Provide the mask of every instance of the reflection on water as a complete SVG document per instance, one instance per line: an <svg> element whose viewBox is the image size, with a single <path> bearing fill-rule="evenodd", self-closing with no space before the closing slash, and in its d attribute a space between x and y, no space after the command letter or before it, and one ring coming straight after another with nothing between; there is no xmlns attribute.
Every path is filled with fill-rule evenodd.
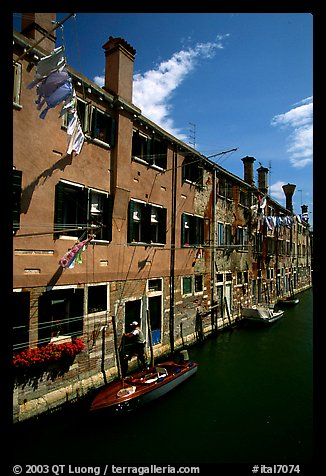
<svg viewBox="0 0 326 476"><path fill-rule="evenodd" d="M296 464L310 462L312 451L312 289L300 294L300 305L286 309L283 319L266 328L237 327L223 332L199 345L189 349L189 356L200 364L196 375L162 399L126 416L114 418L101 418L88 414L86 402L64 413L15 427L15 439L29 433L15 455L15 462L71 463L76 461L80 463L167 464L233 463L278 464Z"/></svg>

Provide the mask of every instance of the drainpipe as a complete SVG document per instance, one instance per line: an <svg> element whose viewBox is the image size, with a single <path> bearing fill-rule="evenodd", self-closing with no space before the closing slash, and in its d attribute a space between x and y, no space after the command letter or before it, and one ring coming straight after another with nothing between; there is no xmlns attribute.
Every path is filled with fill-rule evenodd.
<svg viewBox="0 0 326 476"><path fill-rule="evenodd" d="M216 169L214 166L213 173L213 185L212 190L213 188L212 195L213 193L212 202L212 212L213 218L212 225L213 245L211 248L211 304L214 308L211 314L211 322L212 332L217 330L216 325L216 319L215 298L215 294L216 278L215 267L216 245Z"/></svg>
<svg viewBox="0 0 326 476"><path fill-rule="evenodd" d="M175 277L175 255L176 219L176 196L177 174L177 156L176 145L173 150L172 169L172 196L171 219L171 242L170 265L170 310L169 323L170 345L171 353L174 354L174 299Z"/></svg>

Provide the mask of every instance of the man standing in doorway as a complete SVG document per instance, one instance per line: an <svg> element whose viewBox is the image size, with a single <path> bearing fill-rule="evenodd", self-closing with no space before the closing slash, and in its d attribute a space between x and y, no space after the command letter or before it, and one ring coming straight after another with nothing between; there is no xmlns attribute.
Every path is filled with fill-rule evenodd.
<svg viewBox="0 0 326 476"><path fill-rule="evenodd" d="M128 365L128 363L134 355L137 355L138 362L144 370L147 366L147 361L145 352L145 348L146 342L142 331L137 321L133 321L130 325L133 329L129 332L124 334L123 339L121 345L121 353L124 357L123 361L127 364L124 368L123 374L126 374Z"/></svg>

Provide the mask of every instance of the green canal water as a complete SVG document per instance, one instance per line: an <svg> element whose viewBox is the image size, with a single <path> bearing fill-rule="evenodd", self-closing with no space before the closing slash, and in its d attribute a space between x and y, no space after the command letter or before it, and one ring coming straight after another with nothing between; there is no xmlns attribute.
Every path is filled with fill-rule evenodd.
<svg viewBox="0 0 326 476"><path fill-rule="evenodd" d="M181 464L227 463L277 464L282 465L311 463L312 459L313 419L313 291L310 289L299 295L300 303L296 306L286 309L284 318L267 328L251 328L240 326L220 333L201 344L188 349L190 358L200 364L196 375L169 394L145 407L127 416L113 418L105 417L97 418L88 414L86 405L33 422L14 426L15 453L14 463L61 464L75 463L82 464L117 464L130 465L153 464Z"/></svg>

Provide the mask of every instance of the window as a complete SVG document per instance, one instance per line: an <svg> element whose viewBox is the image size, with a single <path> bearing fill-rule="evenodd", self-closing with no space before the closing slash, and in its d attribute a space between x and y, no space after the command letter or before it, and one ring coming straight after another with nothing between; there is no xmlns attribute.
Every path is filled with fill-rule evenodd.
<svg viewBox="0 0 326 476"><path fill-rule="evenodd" d="M143 202L139 202L134 200L129 201L128 222L128 243L149 243L166 244L166 208L161 207Z"/></svg>
<svg viewBox="0 0 326 476"><path fill-rule="evenodd" d="M195 293L199 293L203 292L203 275L195 275Z"/></svg>
<svg viewBox="0 0 326 476"><path fill-rule="evenodd" d="M148 280L148 291L151 292L155 292L162 291L162 279L160 278L156 278L158 279L152 279Z"/></svg>
<svg viewBox="0 0 326 476"><path fill-rule="evenodd" d="M15 106L20 106L19 108L21 108L20 97L21 95L21 83L22 65L18 63L13 63L13 102Z"/></svg>
<svg viewBox="0 0 326 476"><path fill-rule="evenodd" d="M113 199L108 193L92 189L89 189L81 185L69 183L65 181L61 181L56 185L55 196L55 218L54 229L56 233L61 235L76 236L83 230L90 228L94 233L97 240L111 241L112 237L112 215Z"/></svg>
<svg viewBox="0 0 326 476"><path fill-rule="evenodd" d="M243 284L242 283L242 272L237 272L237 285Z"/></svg>
<svg viewBox="0 0 326 476"><path fill-rule="evenodd" d="M262 233L258 232L254 235L254 240L255 252L260 253L262 252L263 237Z"/></svg>
<svg viewBox="0 0 326 476"><path fill-rule="evenodd" d="M108 288L107 284L101 284L99 285L94 285L88 286L88 314L96 312L106 311L108 308Z"/></svg>
<svg viewBox="0 0 326 476"><path fill-rule="evenodd" d="M273 238L274 237L271 237L267 236L267 254L269 255L273 255L275 252L275 242ZM280 241L283 249L283 240L279 240L279 243ZM282 252L279 254L283 254L283 252L284 251L278 250Z"/></svg>
<svg viewBox="0 0 326 476"><path fill-rule="evenodd" d="M233 197L232 192L232 183L228 182L225 178L221 177L223 178L219 178L218 185L218 194L223 197L230 199L234 198Z"/></svg>
<svg viewBox="0 0 326 476"><path fill-rule="evenodd" d="M83 334L83 316L84 294L84 290L77 288L67 288L65 289L59 289L48 291L42 294L39 299L39 305L38 309L39 313L38 330L39 344L48 343L52 337L56 337L64 335L72 336L77 336Z"/></svg>
<svg viewBox="0 0 326 476"><path fill-rule="evenodd" d="M190 276L186 276L188 277L182 277L182 295L191 295L192 293L192 277Z"/></svg>
<svg viewBox="0 0 326 476"><path fill-rule="evenodd" d="M92 106L91 113L91 122L90 120L91 127L90 134L92 138L100 141L107 144L112 148L115 142L115 121L113 117L106 113Z"/></svg>
<svg viewBox="0 0 326 476"><path fill-rule="evenodd" d="M196 157L189 156L184 159L182 166L182 174L183 182L185 181L189 181L196 184L197 185L202 185L203 183L203 167L200 163Z"/></svg>
<svg viewBox="0 0 326 476"><path fill-rule="evenodd" d="M226 224L225 227L225 244L227 245L231 245L232 243L232 239L231 224Z"/></svg>
<svg viewBox="0 0 326 476"><path fill-rule="evenodd" d="M21 188L22 180L22 172L17 170L13 170L13 229L14 233L20 228L20 224L21 202L21 192L22 186Z"/></svg>
<svg viewBox="0 0 326 476"><path fill-rule="evenodd" d="M15 351L28 348L29 346L29 329L30 307L30 292L13 292L13 306L11 310L12 311L13 327L13 347Z"/></svg>
<svg viewBox="0 0 326 476"><path fill-rule="evenodd" d="M182 216L182 233L181 242L182 246L194 246L203 244L204 220L202 217L191 215L184 213Z"/></svg>
<svg viewBox="0 0 326 476"><path fill-rule="evenodd" d="M219 246L223 246L225 243L224 225L223 223L218 223L218 244Z"/></svg>
<svg viewBox="0 0 326 476"><path fill-rule="evenodd" d="M237 245L238 245L242 248L240 249L246 250L246 248L248 244L247 230L246 228L238 227L237 228Z"/></svg>
<svg viewBox="0 0 326 476"><path fill-rule="evenodd" d="M149 137L142 133L138 130L133 130L132 145L132 158L141 160L147 163L148 165L155 166L162 169L167 169L167 142L164 140L157 137Z"/></svg>
<svg viewBox="0 0 326 476"><path fill-rule="evenodd" d="M217 283L223 283L224 277L225 276L221 273L217 273L219 274L216 274L216 279Z"/></svg>
<svg viewBox="0 0 326 476"><path fill-rule="evenodd" d="M89 224L94 230L96 240L111 241L112 237L112 217L113 199L108 193L104 192L96 191L90 188L89 193Z"/></svg>

